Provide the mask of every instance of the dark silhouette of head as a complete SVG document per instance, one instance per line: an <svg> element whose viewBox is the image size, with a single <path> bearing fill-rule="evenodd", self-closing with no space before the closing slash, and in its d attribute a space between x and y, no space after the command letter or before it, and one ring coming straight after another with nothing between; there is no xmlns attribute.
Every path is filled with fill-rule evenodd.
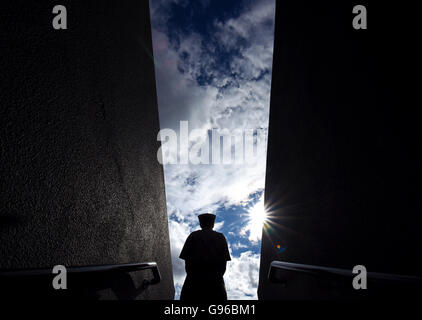
<svg viewBox="0 0 422 320"><path fill-rule="evenodd" d="M200 214L198 217L200 224L201 228L204 229L213 229L215 220L216 219L216 215L210 213L206 213L204 214Z"/></svg>

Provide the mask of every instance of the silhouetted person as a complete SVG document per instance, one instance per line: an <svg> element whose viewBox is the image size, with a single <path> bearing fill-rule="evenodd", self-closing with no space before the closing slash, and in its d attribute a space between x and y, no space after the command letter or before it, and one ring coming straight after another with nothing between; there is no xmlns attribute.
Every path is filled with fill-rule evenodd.
<svg viewBox="0 0 422 320"><path fill-rule="evenodd" d="M227 300L227 296L223 276L225 272L227 261L231 260L226 239L223 234L212 230L214 226L216 215L207 213L198 216L202 230L196 231L190 234L185 243L180 255L181 259L185 260L185 267L187 274L181 293L180 299L186 301L204 301L208 300L215 301Z"/></svg>

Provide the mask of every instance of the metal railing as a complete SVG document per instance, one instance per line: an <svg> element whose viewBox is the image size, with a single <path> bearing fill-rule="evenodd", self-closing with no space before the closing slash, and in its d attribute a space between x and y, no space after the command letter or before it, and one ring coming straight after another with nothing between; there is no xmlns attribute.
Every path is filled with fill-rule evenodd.
<svg viewBox="0 0 422 320"><path fill-rule="evenodd" d="M269 281L275 283L284 283L287 281L283 276L285 275L285 271L289 272L302 273L326 279L342 279L347 280L356 276L351 270L319 266L278 261L273 261L270 266L268 277ZM422 277L414 276L409 276L392 274L371 272L367 272L367 277L368 281L388 283L388 282L406 285L411 285L422 286Z"/></svg>
<svg viewBox="0 0 422 320"><path fill-rule="evenodd" d="M70 291L77 297L81 291L92 292L108 288L119 293L125 299L134 299L149 286L160 283L161 279L160 271L156 262L146 262L144 263L136 263L105 265L81 266L66 267L66 271L68 279ZM25 287L35 284L37 292L44 293L48 295L61 294L65 294L68 290L60 290L56 292L52 289L51 280L57 275L53 273L53 268L38 269L0 269L0 292L3 288L7 292L20 286L15 284L20 282L25 283ZM140 287L136 288L134 282L128 273L151 269L152 275L152 279L144 279Z"/></svg>
<svg viewBox="0 0 422 320"><path fill-rule="evenodd" d="M153 279L149 280L149 284L158 284L161 280L161 276L157 264L154 262L148 262L144 263L135 263L123 264L105 265L87 266L65 267L68 274L89 273L109 272L113 273L117 272L124 273L133 272L142 270L146 270L150 269L153 274ZM52 269L47 269L28 269L0 270L0 277L24 277L41 276L45 276L52 275Z"/></svg>

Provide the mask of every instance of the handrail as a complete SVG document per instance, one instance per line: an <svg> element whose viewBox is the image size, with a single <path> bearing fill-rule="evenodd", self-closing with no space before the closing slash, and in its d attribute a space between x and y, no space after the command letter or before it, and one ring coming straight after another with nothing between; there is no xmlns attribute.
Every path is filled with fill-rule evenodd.
<svg viewBox="0 0 422 320"><path fill-rule="evenodd" d="M275 283L285 282L284 280L277 277L277 270L285 270L294 272L305 273L311 275L320 277L341 278L352 278L356 276L351 270L319 266L278 261L273 261L270 266L268 277L269 281ZM414 276L409 276L392 274L371 272L367 272L367 277L368 281L389 281L403 284L422 285L422 277Z"/></svg>
<svg viewBox="0 0 422 320"><path fill-rule="evenodd" d="M161 277L158 266L156 262L147 262L145 263L135 263L121 264L105 265L83 266L66 267L66 271L71 274L88 273L103 273L101 272L113 273L120 272L125 273L151 269L153 275L153 279L149 280L147 284L150 285L158 284L161 280ZM44 276L51 275L53 269L45 268L43 269L28 269L0 270L0 277L17 277L40 276Z"/></svg>

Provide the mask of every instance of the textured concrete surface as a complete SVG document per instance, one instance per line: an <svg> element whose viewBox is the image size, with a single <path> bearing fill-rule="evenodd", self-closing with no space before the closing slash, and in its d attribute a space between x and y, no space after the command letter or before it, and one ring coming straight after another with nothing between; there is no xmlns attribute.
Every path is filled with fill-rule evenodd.
<svg viewBox="0 0 422 320"><path fill-rule="evenodd" d="M411 8L407 7L391 21L390 5L372 3L368 8L368 30L357 31L352 28L352 8L356 3L348 1L277 1L274 57L265 199L273 226L263 233L259 291L259 299L315 299L372 296L375 291L369 287L366 293L353 290L351 281L346 288L331 287L303 275L289 275L286 288L268 282L267 277L270 263L274 260L349 269L362 263L369 271L421 276L422 252L419 247L422 242L421 226L417 223L421 208L419 191L422 174L422 162L420 151L422 131L419 121L420 98L416 82L409 74L415 70L419 60L414 40L416 28L412 28ZM277 243L288 249L279 254L276 248ZM407 292L395 291L392 296L406 296Z"/></svg>
<svg viewBox="0 0 422 320"><path fill-rule="evenodd" d="M0 237L0 268L21 268L50 267L57 264L70 265L90 265L153 261L158 263L163 278L161 283L148 289L140 298L159 299L172 299L174 295L163 174L163 170L156 157L159 145L156 139L159 127L148 1L82 1L60 1L68 10L68 30L54 30L52 26L52 8L58 3L50 1L8 1L0 6L1 25L0 94L0 185L1 190ZM149 277L148 273L141 273L139 277Z"/></svg>

